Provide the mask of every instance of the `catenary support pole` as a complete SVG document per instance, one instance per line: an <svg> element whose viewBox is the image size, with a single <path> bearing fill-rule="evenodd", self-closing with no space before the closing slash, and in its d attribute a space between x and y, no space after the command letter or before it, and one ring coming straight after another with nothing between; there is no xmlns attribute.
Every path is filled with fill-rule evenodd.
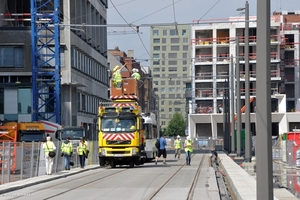
<svg viewBox="0 0 300 200"><path fill-rule="evenodd" d="M239 37L237 34L236 43L236 90L237 98L236 102L237 109L236 107L237 117L237 127L236 134L237 152L237 156L240 157L241 155L241 105L240 82L240 68L239 63L240 59L239 54Z"/></svg>
<svg viewBox="0 0 300 200"><path fill-rule="evenodd" d="M272 143L271 120L271 103L270 62L270 0L257 0L257 73L256 71L257 76L256 91L257 91L256 104L257 109L256 110L257 131L256 134L256 164L257 174L256 178L257 184L257 199L262 200L272 200L274 196L273 191L273 177L272 154Z"/></svg>
<svg viewBox="0 0 300 200"><path fill-rule="evenodd" d="M233 55L231 55L231 64L230 85L230 91L231 107L230 105L231 111L231 153L234 153L235 151L235 137L234 133L235 129L235 122L234 118L235 114L234 109L234 100L235 102L234 87L235 80L234 75L235 75L234 70Z"/></svg>
<svg viewBox="0 0 300 200"><path fill-rule="evenodd" d="M251 132L250 127L251 122L250 115L250 87L249 76L250 71L249 66L249 5L248 1L246 1L245 8L245 53L244 57L245 61L245 104L246 108L245 113L245 162L251 162Z"/></svg>

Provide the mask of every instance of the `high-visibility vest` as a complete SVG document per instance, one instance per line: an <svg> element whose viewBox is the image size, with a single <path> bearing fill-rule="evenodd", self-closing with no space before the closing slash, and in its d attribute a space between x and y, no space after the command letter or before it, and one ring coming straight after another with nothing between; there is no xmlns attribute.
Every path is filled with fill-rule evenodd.
<svg viewBox="0 0 300 200"><path fill-rule="evenodd" d="M190 142L188 139L187 141L186 139L185 144L185 145L189 147L186 147L185 148L186 153L188 151L193 152L193 145L192 147L193 143L190 139ZM191 146L190 147L190 145L191 145Z"/></svg>
<svg viewBox="0 0 300 200"><path fill-rule="evenodd" d="M62 142L61 150L62 152L68 155L72 154L70 153L73 152L73 146L71 142L67 143L69 144L63 143Z"/></svg>
<svg viewBox="0 0 300 200"><path fill-rule="evenodd" d="M45 144L45 148L44 149L45 155L49 155L48 154L50 151L54 151L54 143L51 141L47 141Z"/></svg>
<svg viewBox="0 0 300 200"><path fill-rule="evenodd" d="M141 76L139 73L135 72L131 75L137 80L140 80Z"/></svg>
<svg viewBox="0 0 300 200"><path fill-rule="evenodd" d="M178 139L176 139L174 143L175 143L175 149L180 149L181 147L181 141Z"/></svg>
<svg viewBox="0 0 300 200"><path fill-rule="evenodd" d="M114 75L113 78L114 78L114 82L121 82L122 80L122 76L120 70L118 70L112 75Z"/></svg>
<svg viewBox="0 0 300 200"><path fill-rule="evenodd" d="M80 141L78 149L78 155L83 155L83 153L86 154L86 144L84 143L83 145Z"/></svg>

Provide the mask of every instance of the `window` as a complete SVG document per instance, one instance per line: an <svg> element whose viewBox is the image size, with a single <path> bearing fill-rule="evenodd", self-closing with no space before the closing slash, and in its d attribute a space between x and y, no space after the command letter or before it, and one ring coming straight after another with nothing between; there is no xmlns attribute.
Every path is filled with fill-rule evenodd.
<svg viewBox="0 0 300 200"><path fill-rule="evenodd" d="M166 51L166 46L162 46L162 51Z"/></svg>
<svg viewBox="0 0 300 200"><path fill-rule="evenodd" d="M31 89L29 88L19 88L18 91L18 113L23 114L31 114Z"/></svg>
<svg viewBox="0 0 300 200"><path fill-rule="evenodd" d="M165 85L165 81L161 81L161 85Z"/></svg>
<svg viewBox="0 0 300 200"><path fill-rule="evenodd" d="M171 51L179 51L180 49L180 47L178 46L171 46Z"/></svg>
<svg viewBox="0 0 300 200"><path fill-rule="evenodd" d="M182 58L187 58L187 53L183 53L182 56Z"/></svg>
<svg viewBox="0 0 300 200"><path fill-rule="evenodd" d="M166 125L166 122L164 121L160 121L162 122L161 125Z"/></svg>
<svg viewBox="0 0 300 200"><path fill-rule="evenodd" d="M159 59L160 58L160 54L153 54L153 59Z"/></svg>
<svg viewBox="0 0 300 200"><path fill-rule="evenodd" d="M165 92L165 88L163 86L161 89L161 92Z"/></svg>
<svg viewBox="0 0 300 200"><path fill-rule="evenodd" d="M187 35L187 32L184 28L182 31L182 35L184 36Z"/></svg>
<svg viewBox="0 0 300 200"><path fill-rule="evenodd" d="M179 41L179 38L171 38L171 43L177 43L178 45Z"/></svg>
<svg viewBox="0 0 300 200"><path fill-rule="evenodd" d="M80 109L81 103L81 97L80 99L81 95L78 91L77 96L77 107L78 111L82 110Z"/></svg>
<svg viewBox="0 0 300 200"><path fill-rule="evenodd" d="M183 71L187 71L187 67L183 67L182 69Z"/></svg>
<svg viewBox="0 0 300 200"><path fill-rule="evenodd" d="M183 47L183 51L188 51L188 45L184 45Z"/></svg>
<svg viewBox="0 0 300 200"><path fill-rule="evenodd" d="M182 110L179 108L175 108L175 112L180 112Z"/></svg>
<svg viewBox="0 0 300 200"><path fill-rule="evenodd" d="M172 108L169 108L169 112L172 112Z"/></svg>
<svg viewBox="0 0 300 200"><path fill-rule="evenodd" d="M169 87L169 92L175 92L175 87Z"/></svg>
<svg viewBox="0 0 300 200"><path fill-rule="evenodd" d="M160 43L160 39L153 39L153 43Z"/></svg>
<svg viewBox="0 0 300 200"><path fill-rule="evenodd" d="M188 43L188 38L184 38L182 39L183 43Z"/></svg>
<svg viewBox="0 0 300 200"><path fill-rule="evenodd" d="M2 46L1 48L0 46L0 67L24 67L23 54L23 47L6 46Z"/></svg>
<svg viewBox="0 0 300 200"><path fill-rule="evenodd" d="M169 53L168 56L168 58L177 58L177 53Z"/></svg>
<svg viewBox="0 0 300 200"><path fill-rule="evenodd" d="M154 81L154 83L153 81L154 85L158 85L158 81Z"/></svg>
<svg viewBox="0 0 300 200"><path fill-rule="evenodd" d="M162 38L162 43L165 44L166 42L166 38Z"/></svg>
<svg viewBox="0 0 300 200"><path fill-rule="evenodd" d="M155 51L160 51L160 46L154 46L153 49Z"/></svg>
<svg viewBox="0 0 300 200"><path fill-rule="evenodd" d="M162 100L161 103L161 105L164 105L164 100Z"/></svg>
<svg viewBox="0 0 300 200"><path fill-rule="evenodd" d="M169 72L176 72L177 71L177 67L169 67Z"/></svg>
<svg viewBox="0 0 300 200"><path fill-rule="evenodd" d="M86 111L86 95L82 94L81 98L82 97L81 99L82 101L81 109L82 111Z"/></svg>
<svg viewBox="0 0 300 200"><path fill-rule="evenodd" d="M174 61L170 61L172 60L168 61L168 64L171 65L177 65L177 61L176 60Z"/></svg>
<svg viewBox="0 0 300 200"><path fill-rule="evenodd" d="M187 60L183 60L182 63L183 65L187 65Z"/></svg>
<svg viewBox="0 0 300 200"><path fill-rule="evenodd" d="M159 31L157 30L153 30L153 36L158 36L159 35Z"/></svg>
<svg viewBox="0 0 300 200"><path fill-rule="evenodd" d="M173 36L177 35L177 30L173 29L174 30L170 30L170 35Z"/></svg>
<svg viewBox="0 0 300 200"><path fill-rule="evenodd" d="M160 63L160 61L159 60L155 60L154 62L153 60L153 65L159 65Z"/></svg>
<svg viewBox="0 0 300 200"><path fill-rule="evenodd" d="M163 72L165 71L165 67L163 67L161 68Z"/></svg>
<svg viewBox="0 0 300 200"><path fill-rule="evenodd" d="M167 30L163 30L163 36L166 36L167 34Z"/></svg>
<svg viewBox="0 0 300 200"><path fill-rule="evenodd" d="M156 67L154 67L153 70L153 72L159 72L160 70L160 68Z"/></svg>

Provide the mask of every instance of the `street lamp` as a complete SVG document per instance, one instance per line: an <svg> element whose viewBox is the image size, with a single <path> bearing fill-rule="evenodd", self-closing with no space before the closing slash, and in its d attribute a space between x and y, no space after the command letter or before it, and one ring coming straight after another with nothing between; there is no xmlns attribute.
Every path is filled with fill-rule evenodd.
<svg viewBox="0 0 300 200"><path fill-rule="evenodd" d="M247 0L244 8L238 8L237 11L241 11L245 10L245 35L244 39L245 45L244 55L245 65L245 104L246 108L245 113L245 161L247 162L251 162L251 143L250 116L250 91L249 72L249 4Z"/></svg>

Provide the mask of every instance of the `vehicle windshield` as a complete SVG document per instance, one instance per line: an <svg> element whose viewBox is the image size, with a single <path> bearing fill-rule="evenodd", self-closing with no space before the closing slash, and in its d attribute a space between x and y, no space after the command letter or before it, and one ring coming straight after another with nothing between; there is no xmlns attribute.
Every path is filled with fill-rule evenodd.
<svg viewBox="0 0 300 200"><path fill-rule="evenodd" d="M31 141L38 142L43 141L45 136L45 135L44 131L40 131L42 132L31 132L21 133L20 141L29 142L33 142Z"/></svg>
<svg viewBox="0 0 300 200"><path fill-rule="evenodd" d="M84 135L84 130L78 129L70 129L68 130L64 130L60 131L61 135L61 139L64 140L68 137L70 137L70 140L80 140Z"/></svg>
<svg viewBox="0 0 300 200"><path fill-rule="evenodd" d="M101 131L106 132L134 132L136 129L136 122L135 117L112 117L110 118L102 118L101 125Z"/></svg>

